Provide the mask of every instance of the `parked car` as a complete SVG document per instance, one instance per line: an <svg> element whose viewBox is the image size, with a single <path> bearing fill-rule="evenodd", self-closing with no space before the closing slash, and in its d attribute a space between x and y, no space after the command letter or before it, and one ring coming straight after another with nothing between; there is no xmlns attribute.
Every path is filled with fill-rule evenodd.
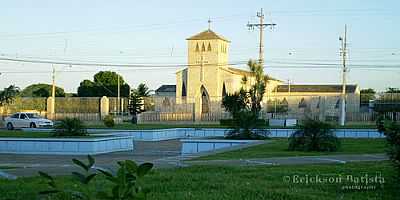
<svg viewBox="0 0 400 200"><path fill-rule="evenodd" d="M15 128L28 128L47 127L51 127L54 125L52 121L48 119L44 118L39 115L35 113L23 112L19 112L14 114L9 117L5 118L5 123L6 127L8 130L12 130Z"/></svg>

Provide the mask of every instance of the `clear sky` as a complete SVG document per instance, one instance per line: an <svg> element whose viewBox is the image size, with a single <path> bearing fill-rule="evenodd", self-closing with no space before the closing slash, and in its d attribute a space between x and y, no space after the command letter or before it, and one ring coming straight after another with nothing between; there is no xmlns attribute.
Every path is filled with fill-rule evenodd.
<svg viewBox="0 0 400 200"><path fill-rule="evenodd" d="M283 80L291 79L293 83L330 84L340 83L339 37L343 32L344 24L348 24L349 61L350 67L349 82L359 84L361 88L372 88L383 90L388 87L400 87L400 25L399 0L338 0L334 1L308 0L299 1L287 0L276 1L268 0L258 0L236 1L231 0L173 1L91 0L34 0L3 1L0 10L0 56L16 58L66 60L88 62L163 64L183 64L187 62L186 43L184 39L208 28L207 20L211 17L213 30L231 40L230 62L234 63L257 57L258 31L249 31L246 27L247 22L257 22L256 13L260 8L264 8L266 21L278 24L274 30L265 29L265 46L266 72L276 78ZM126 81L134 87L142 81L154 89L163 84L175 84L175 72L180 68L147 69L143 68L139 69L56 65L56 69L61 72L57 74L57 85L63 87L69 92L75 92L82 79L91 79L98 70L119 70ZM42 71L51 71L51 64L35 64L0 61L0 88L13 84L23 88L32 83L51 83L51 74ZM312 67L322 63L338 63L337 68L327 69L303 68L308 65ZM357 69L357 65L371 65L377 67L368 69ZM388 66L398 66L398 68L385 68ZM295 69L286 66L302 68Z"/></svg>

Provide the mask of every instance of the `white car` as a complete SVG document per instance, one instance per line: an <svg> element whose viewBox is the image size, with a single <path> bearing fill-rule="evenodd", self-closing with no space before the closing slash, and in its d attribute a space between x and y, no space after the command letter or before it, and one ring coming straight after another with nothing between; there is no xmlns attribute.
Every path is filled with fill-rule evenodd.
<svg viewBox="0 0 400 200"><path fill-rule="evenodd" d="M8 130L12 130L15 128L27 128L48 127L52 127L54 123L50 120L44 118L35 113L21 112L13 114L9 117L5 118L5 123L6 127Z"/></svg>

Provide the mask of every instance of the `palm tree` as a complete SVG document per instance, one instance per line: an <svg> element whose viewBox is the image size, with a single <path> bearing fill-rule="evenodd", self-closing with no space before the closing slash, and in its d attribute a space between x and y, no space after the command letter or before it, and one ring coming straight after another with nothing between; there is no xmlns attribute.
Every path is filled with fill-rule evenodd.
<svg viewBox="0 0 400 200"><path fill-rule="evenodd" d="M250 95L251 105L251 110L257 117L258 118L259 113L261 110L261 103L265 92L266 86L266 82L263 67L260 63L251 60L248 62L248 66L252 74L255 78L255 84L251 85L249 90L248 91L249 97ZM242 81L245 83L247 82L247 77L244 77Z"/></svg>

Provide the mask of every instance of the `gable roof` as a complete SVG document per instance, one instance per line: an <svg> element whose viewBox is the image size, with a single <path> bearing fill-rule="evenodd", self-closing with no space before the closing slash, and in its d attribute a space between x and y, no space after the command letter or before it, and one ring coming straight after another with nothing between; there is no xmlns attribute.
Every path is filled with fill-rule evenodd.
<svg viewBox="0 0 400 200"><path fill-rule="evenodd" d="M155 90L156 93L163 92L176 92L176 85L164 85L160 86L157 90Z"/></svg>
<svg viewBox="0 0 400 200"><path fill-rule="evenodd" d="M228 68L227 67L228 71L236 74L248 76L253 76L254 74L252 72L245 70L229 67ZM282 82L282 81L269 76L270 75L265 75L264 77L266 78L264 79L271 80Z"/></svg>
<svg viewBox="0 0 400 200"><path fill-rule="evenodd" d="M188 38L185 40L205 40L218 39L223 40L227 42L231 42L225 38L224 37L219 35L213 31L209 29L195 35Z"/></svg>
<svg viewBox="0 0 400 200"><path fill-rule="evenodd" d="M326 93L341 93L342 91L342 85L290 85L290 91L293 92L297 92ZM356 85L346 85L346 93L355 93L358 86ZM288 85L278 85L277 90L277 92L288 92Z"/></svg>

